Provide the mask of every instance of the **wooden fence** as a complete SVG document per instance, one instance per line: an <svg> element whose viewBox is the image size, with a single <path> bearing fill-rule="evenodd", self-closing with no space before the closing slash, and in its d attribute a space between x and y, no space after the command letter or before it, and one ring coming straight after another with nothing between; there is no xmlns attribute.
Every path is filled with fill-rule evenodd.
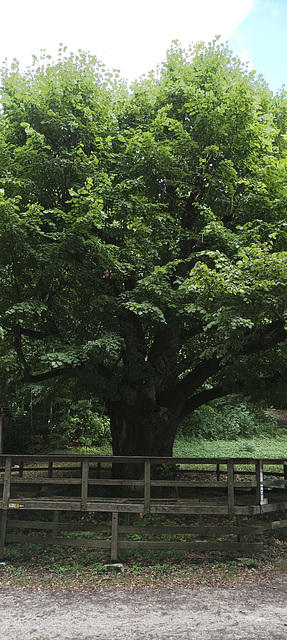
<svg viewBox="0 0 287 640"><path fill-rule="evenodd" d="M284 459L224 458L164 458L50 455L29 456L0 455L0 539L0 558L3 557L5 544L18 542L109 549L112 562L117 559L119 549L167 549L212 550L249 553L260 548L260 537L266 531L287 526L287 463ZM128 465L129 477L114 478L112 472L113 464ZM74 512L69 522L61 522L63 512ZM107 515L109 522L95 522L96 517ZM150 522L146 527L141 524L148 518L139 519L148 513ZM86 516L93 512L94 518Z"/></svg>

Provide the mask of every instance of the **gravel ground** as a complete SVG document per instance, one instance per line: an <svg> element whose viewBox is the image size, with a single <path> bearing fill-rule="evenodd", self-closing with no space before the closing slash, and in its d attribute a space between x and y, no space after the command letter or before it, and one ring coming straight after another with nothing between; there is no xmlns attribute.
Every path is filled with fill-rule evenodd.
<svg viewBox="0 0 287 640"><path fill-rule="evenodd" d="M222 587L194 586L190 588L167 587L126 589L118 588L100 588L74 592L67 589L45 590L3 586L0 590L0 640L180 640L287 640L287 620L286 573L282 573L261 585L256 580L253 584Z"/></svg>

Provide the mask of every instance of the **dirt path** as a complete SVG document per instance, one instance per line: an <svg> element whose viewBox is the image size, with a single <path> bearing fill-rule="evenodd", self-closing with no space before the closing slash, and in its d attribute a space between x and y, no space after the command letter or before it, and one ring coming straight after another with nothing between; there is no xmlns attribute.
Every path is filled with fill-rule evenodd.
<svg viewBox="0 0 287 640"><path fill-rule="evenodd" d="M130 590L102 588L76 593L70 590L60 590L51 591L42 589L34 590L4 587L0 591L0 640L185 640L257 640L287 640L287 612L286 581L287 575L283 573L262 585L238 585L221 588L195 586L191 588L142 588Z"/></svg>

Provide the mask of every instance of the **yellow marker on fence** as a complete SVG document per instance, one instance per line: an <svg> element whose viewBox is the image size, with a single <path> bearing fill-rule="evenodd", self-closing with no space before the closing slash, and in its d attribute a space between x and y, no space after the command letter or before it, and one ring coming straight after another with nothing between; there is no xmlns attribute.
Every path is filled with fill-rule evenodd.
<svg viewBox="0 0 287 640"><path fill-rule="evenodd" d="M18 503L9 503L9 508L20 509L18 508L22 508L25 506Z"/></svg>

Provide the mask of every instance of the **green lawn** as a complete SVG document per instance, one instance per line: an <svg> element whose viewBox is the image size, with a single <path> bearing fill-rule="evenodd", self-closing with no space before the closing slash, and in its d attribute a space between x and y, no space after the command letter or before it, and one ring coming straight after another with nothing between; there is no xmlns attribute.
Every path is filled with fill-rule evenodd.
<svg viewBox="0 0 287 640"><path fill-rule="evenodd" d="M173 455L177 457L252 457L287 458L287 430L278 436L272 438L270 437L263 438L258 437L249 440L243 439L231 441L221 440L215 440L211 441L203 439L193 440L177 439L174 446ZM112 450L111 445L107 444L100 447L71 447L67 449L59 449L54 451L54 453L86 455L112 455Z"/></svg>
<svg viewBox="0 0 287 640"><path fill-rule="evenodd" d="M174 457L234 457L279 458L287 458L287 431L281 435L271 438L254 438L250 440L243 439L233 441L219 440L209 441L204 439L198 440L190 440L178 439L175 443L173 453Z"/></svg>

